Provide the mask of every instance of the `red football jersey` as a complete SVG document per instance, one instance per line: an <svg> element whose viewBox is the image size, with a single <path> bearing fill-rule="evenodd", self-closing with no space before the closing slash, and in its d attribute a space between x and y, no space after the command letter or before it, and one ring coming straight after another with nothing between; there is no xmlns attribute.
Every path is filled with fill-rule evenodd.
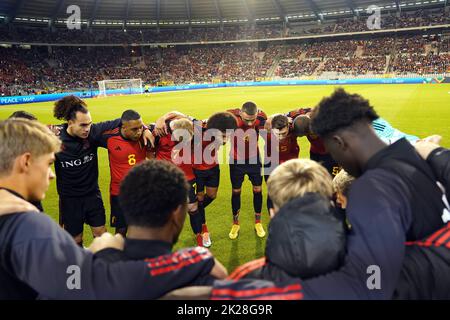
<svg viewBox="0 0 450 320"><path fill-rule="evenodd" d="M180 154L177 154L174 148L177 144L177 142L171 140L171 134L167 134L167 135L160 137L156 139L156 147L155 151L156 159L163 160L171 162L175 164L184 172L185 176L188 181L195 179L195 176L193 172L192 165L192 155L191 158L190 163L181 163L177 164L174 160L178 157L182 157L182 150L180 150Z"/></svg>
<svg viewBox="0 0 450 320"><path fill-rule="evenodd" d="M201 148L196 149L196 144L194 140L194 157L193 168L197 170L202 170L202 171L211 169L215 167L219 164L218 155L218 149L213 141L204 141L204 134L206 131L206 122L200 121L201 126L195 126L194 129L196 134L202 137L202 141Z"/></svg>
<svg viewBox="0 0 450 320"><path fill-rule="evenodd" d="M321 138L316 135L312 134L307 136L307 138L309 141L311 145L310 149L310 153L313 153L322 155L327 154L325 147ZM298 116L307 114L311 112L313 108L299 108L288 113L285 115L293 119L294 119Z"/></svg>
<svg viewBox="0 0 450 320"><path fill-rule="evenodd" d="M277 143L277 149L279 157L279 165L289 160L298 158L300 149L297 142L297 138L291 129L287 137L281 140L274 136L272 134L268 135L266 143L267 143L267 154L269 157L272 156L271 151L271 143Z"/></svg>
<svg viewBox="0 0 450 320"><path fill-rule="evenodd" d="M322 139L318 136L313 134L309 135L308 134L307 138L311 144L310 150L310 154L311 153L317 154L324 155L329 153L327 152Z"/></svg>
<svg viewBox="0 0 450 320"><path fill-rule="evenodd" d="M136 141L127 140L121 136L119 127L104 137L108 151L111 178L110 189L110 194L114 196L119 195L120 189L120 184L131 168L146 159L146 148L140 141L134 142Z"/></svg>
<svg viewBox="0 0 450 320"><path fill-rule="evenodd" d="M244 132L243 138L244 140L244 147L242 147L242 143L238 141L238 137L235 135L233 148L231 151L231 155L234 160L242 160L253 159L259 156L258 140L259 138L259 130L263 129L267 118L266 114L262 111L258 109L257 117L255 121L252 126L248 126L242 119L240 115L240 109L226 110L233 114L237 119L237 125L238 129L242 129Z"/></svg>

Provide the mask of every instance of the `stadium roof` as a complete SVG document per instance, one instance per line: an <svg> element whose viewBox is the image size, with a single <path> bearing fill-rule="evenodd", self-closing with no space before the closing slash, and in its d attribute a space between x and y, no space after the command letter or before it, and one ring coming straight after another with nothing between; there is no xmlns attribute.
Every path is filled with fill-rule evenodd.
<svg viewBox="0 0 450 320"><path fill-rule="evenodd" d="M170 21L183 21L187 24L203 21L227 22L264 21L280 21L305 18L320 19L335 15L352 14L366 10L368 6L375 4L389 10L394 10L401 6L415 5L425 3L445 4L447 0L386 0L382 1L366 0L0 0L0 13L9 21L20 20L21 17L30 17L43 18L53 21L60 19L65 19L70 15L66 11L69 5L76 5L80 7L82 20L90 22L98 20L135 21L154 21L158 23Z"/></svg>

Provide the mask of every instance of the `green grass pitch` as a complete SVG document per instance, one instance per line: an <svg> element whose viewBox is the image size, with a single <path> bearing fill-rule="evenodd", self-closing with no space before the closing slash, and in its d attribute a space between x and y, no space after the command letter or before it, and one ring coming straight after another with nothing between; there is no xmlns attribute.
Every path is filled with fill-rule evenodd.
<svg viewBox="0 0 450 320"><path fill-rule="evenodd" d="M154 122L157 118L168 111L175 110L203 119L216 112L239 107L245 101L252 100L269 115L289 111L298 107L315 106L321 98L332 93L334 86L298 86L289 87L229 88L152 94L148 96L143 95L111 97L87 100L94 122L118 118L125 109L134 109L140 113L146 123ZM450 148L450 84L420 85L361 85L345 86L350 92L358 93L369 99L379 114L393 125L404 132L423 137L433 134L443 135L443 145ZM254 219L251 188L250 182L246 179L243 186L241 216L241 230L238 240L231 241L228 236L232 221L231 208L231 188L228 165L221 165L221 181L217 200L207 208L207 221L213 243L211 251L231 272L236 266L264 255L265 239L259 239L254 232ZM52 116L52 102L0 107L0 119L4 119L17 110L26 110L36 115L41 122L48 124L59 123ZM100 185L108 217L109 215L109 168L106 150L99 149ZM57 221L58 213L58 200L55 183L53 181L43 204L47 213ZM195 245L188 218L176 248ZM301 139L301 157L308 157L309 144L305 139ZM263 223L266 229L269 219L265 205L266 190L264 185ZM86 226L84 237L86 246L93 240L90 230Z"/></svg>

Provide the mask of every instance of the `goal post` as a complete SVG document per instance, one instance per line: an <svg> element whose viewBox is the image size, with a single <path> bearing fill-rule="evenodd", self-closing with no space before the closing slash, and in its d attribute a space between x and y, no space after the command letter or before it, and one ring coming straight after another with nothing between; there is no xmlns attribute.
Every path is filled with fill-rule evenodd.
<svg viewBox="0 0 450 320"><path fill-rule="evenodd" d="M126 94L143 94L143 84L141 79L117 79L115 80L104 80L98 81L99 91L99 96L105 97L109 95Z"/></svg>

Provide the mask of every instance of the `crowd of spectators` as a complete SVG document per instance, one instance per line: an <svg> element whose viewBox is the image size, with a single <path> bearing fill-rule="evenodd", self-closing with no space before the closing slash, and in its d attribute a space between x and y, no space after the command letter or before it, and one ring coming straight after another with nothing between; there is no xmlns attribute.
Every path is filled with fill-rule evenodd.
<svg viewBox="0 0 450 320"><path fill-rule="evenodd" d="M395 45L395 39L390 37L385 37L387 38L374 39L365 41L364 43L363 52L363 56L374 57L379 57L388 55L392 53Z"/></svg>
<svg viewBox="0 0 450 320"><path fill-rule="evenodd" d="M450 54L442 54L438 55L434 54L429 54L427 55L403 55L397 56L396 60L392 66L392 72L400 74L414 73L417 74L438 74L450 71Z"/></svg>
<svg viewBox="0 0 450 320"><path fill-rule="evenodd" d="M361 41L353 40L341 40L339 41L315 42L309 45L306 49L306 58L332 58L349 57L353 57L355 53L358 46L362 44Z"/></svg>
<svg viewBox="0 0 450 320"><path fill-rule="evenodd" d="M296 21L285 24L279 22L237 25L231 25L204 27L193 26L189 28L184 26L180 27L140 28L133 26L122 28L96 27L88 29L84 26L79 30L70 30L61 25L52 28L44 27L28 27L11 24L0 26L0 41L9 41L33 43L75 43L79 44L106 43L116 44L145 43L159 43L221 41L245 40L254 39L265 39L300 36L312 34L321 34L368 31L367 16L363 13L358 18L334 19L326 18L320 23L313 21L306 25L298 25ZM402 11L400 15L396 13L382 14L381 19L381 28L404 28L445 24L450 24L450 15L443 8L438 9L428 9L413 11Z"/></svg>
<svg viewBox="0 0 450 320"><path fill-rule="evenodd" d="M349 75L391 73L416 73L421 74L446 73L449 69L448 39L435 38L419 36L406 36L395 38L389 37L364 40L319 41L296 44L272 44L267 47L245 44L208 45L194 46L176 46L164 48L132 47L60 47L33 46L28 49L17 47L8 48L0 46L0 95L33 94L43 92L54 92L97 89L97 81L105 79L120 79L141 78L145 83L156 85L164 83L172 84L200 83L222 81L256 81L269 77L294 78L332 72ZM388 54L391 58L385 59Z"/></svg>
<svg viewBox="0 0 450 320"><path fill-rule="evenodd" d="M332 58L327 60L324 64L320 71L323 72L335 72L339 74L352 75L377 74L381 74L385 72L386 66L386 57L364 57L362 58Z"/></svg>
<svg viewBox="0 0 450 320"><path fill-rule="evenodd" d="M314 74L320 63L320 61L316 60L304 60L300 61L296 60L285 60L280 62L276 72L276 75L282 78L294 78L304 76L310 76Z"/></svg>

